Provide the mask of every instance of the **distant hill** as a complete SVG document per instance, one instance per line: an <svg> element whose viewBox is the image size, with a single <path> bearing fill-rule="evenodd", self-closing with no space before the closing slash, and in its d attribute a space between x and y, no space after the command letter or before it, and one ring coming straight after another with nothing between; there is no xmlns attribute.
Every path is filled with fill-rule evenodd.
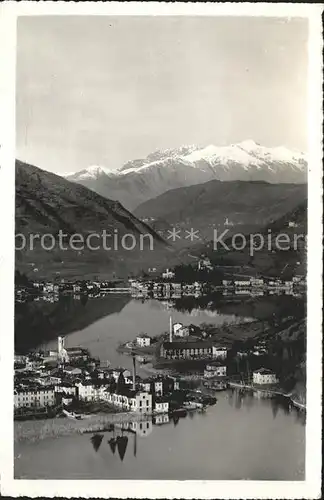
<svg viewBox="0 0 324 500"><path fill-rule="evenodd" d="M250 140L227 146L217 146L211 145L204 147L193 145L157 151L150 154L145 158L130 161L117 170L112 170L102 166L91 166L78 172L66 174L68 180L79 183L110 199L118 199L125 207L132 210L142 203L171 189L198 184L215 179L223 181L266 181L272 183L305 183L307 179L307 159L305 154L297 151L290 150L282 146L271 148L264 147Z"/></svg>
<svg viewBox="0 0 324 500"><path fill-rule="evenodd" d="M223 239L229 250L223 249L220 244L215 247L213 240L206 243L199 244L190 250L190 254L196 258L203 254L209 257L215 266L228 266L227 274L231 275L236 273L250 275L259 274L263 276L274 277L278 276L289 279L295 274L306 275L307 244L305 238L307 234L307 201L305 200L293 209L273 222L268 224L257 231L263 236L265 243L261 250L255 251L251 254L251 249L249 244L250 238L249 232L244 234L248 243L244 249L240 250L235 250L232 245L232 236ZM285 234L288 241L282 246L285 250L279 248L276 244L276 237L281 234ZM238 266L242 269L238 272L233 266ZM187 250L184 250L184 254L187 255ZM179 257L183 254L180 250ZM295 227L291 225L294 223Z"/></svg>
<svg viewBox="0 0 324 500"><path fill-rule="evenodd" d="M227 229L229 234L233 232L250 233L278 219L298 206L307 196L307 186L303 184L273 184L262 181L240 181L222 182L215 179L206 183L169 190L163 194L140 205L134 212L136 216L148 222L154 229L163 231L167 235L167 230L171 227L184 230L192 228L199 231L199 235L202 240L213 238L213 229L220 231ZM189 240L182 240L183 243L189 244ZM192 243L197 243L196 238Z"/></svg>
<svg viewBox="0 0 324 500"><path fill-rule="evenodd" d="M16 268L35 277L59 275L81 277L88 275L103 275L110 276L114 272L122 276L131 271L136 272L170 253L164 240L148 226L136 218L118 202L104 198L83 186L70 182L63 178L17 160L16 165L16 234L21 233L27 237L31 234L54 235L57 244L59 230L68 235L79 234L84 238L93 233L102 234L103 230L114 236L107 239L107 247L111 246L113 250L104 250L101 242L99 250L61 250L56 243L54 250L45 250L40 246L39 240L35 240L34 249L16 250ZM134 236L136 243L134 250L124 250L121 246L121 240L127 233ZM99 243L99 239L94 238L91 244L96 247ZM152 238L154 251L149 250L150 238ZM49 237L43 242L50 247L51 241ZM17 238L15 246L21 245L21 239ZM126 245L131 246L133 240L129 239ZM140 250L140 241L142 241L143 250ZM144 234L149 236L140 240Z"/></svg>

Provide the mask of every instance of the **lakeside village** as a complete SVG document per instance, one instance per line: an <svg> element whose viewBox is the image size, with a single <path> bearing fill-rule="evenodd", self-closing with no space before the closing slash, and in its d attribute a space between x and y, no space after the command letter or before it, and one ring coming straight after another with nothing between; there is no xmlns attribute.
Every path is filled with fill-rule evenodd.
<svg viewBox="0 0 324 500"><path fill-rule="evenodd" d="M209 258L200 258L195 266L179 266L173 270L167 269L161 273L155 268L150 268L139 278L130 278L126 281L116 278L110 281L92 280L84 280L70 281L63 279L58 279L54 282L35 280L31 281L23 275L16 276L15 293L16 301L23 302L30 300L43 300L51 302L56 302L60 294L72 294L77 301L85 294L91 299L112 293L126 293L135 298L180 298L184 296L198 297L202 295L214 292L220 292L225 296L236 296L245 295L255 297L267 295L279 295L283 294L297 297L301 297L305 292L306 283L305 276L301 275L292 276L289 280L284 280L279 277L263 277L238 274L236 279L221 279L218 269L213 266ZM222 271L235 276L235 272L243 270L234 266L222 267Z"/></svg>
<svg viewBox="0 0 324 500"><path fill-rule="evenodd" d="M291 347L276 346L272 339L275 332L266 332L264 326L255 322L247 327L251 331L255 328L252 339L250 332L244 340L244 324L222 327L218 332L205 325L198 326L173 323L171 318L167 331L155 337L139 333L135 339L119 346L118 350L133 357L133 372L122 368L102 367L99 359L94 359L89 351L81 346L65 348L64 337L58 337L58 351L36 351L23 355L15 354L15 392L14 396L15 418L20 419L62 415L71 418L82 418L95 413L119 411L154 415L176 413L183 414L191 410L203 411L208 405L216 402L216 392L231 387L237 387L252 391L261 397L271 397L275 394L290 398L293 405L305 409L305 400L294 401L289 389L284 384L288 373L282 373L282 353L288 349L293 366L299 362L300 345L294 353ZM30 300L58 301L60 294L71 294L77 299L85 295L96 297L108 293L129 293L132 297L143 299L151 297L161 299L188 296L198 297L220 289L224 295L247 293L255 296L274 293L304 294L305 277L295 276L288 281L255 277L215 281L214 275L215 270L208 259L202 258L195 269L191 266L192 278L179 280L179 270L167 270L160 274L153 268L142 278L129 279L127 286L120 280L100 282L100 280L67 282L32 281L16 272L16 300L22 302ZM150 375L146 378L140 378L136 373L136 362ZM223 335L226 328L230 330L228 339Z"/></svg>
<svg viewBox="0 0 324 500"><path fill-rule="evenodd" d="M209 405L214 405L217 401L217 392L230 387L251 390L256 397L281 397L288 400L290 405L305 410L305 405L293 400L290 394L282 390L276 372L262 365L263 361L269 357L269 347L264 339L245 343L241 342L242 349L237 351L237 346L226 347L218 345L211 335L194 325L185 326L180 323L173 323L170 316L169 331L155 337L144 334L138 334L135 339L119 346L117 349L133 357L133 371L119 367L101 366L100 360L92 357L90 351L80 346L65 347L65 337L59 336L57 350L31 352L25 355L15 354L14 410L15 419L20 420L39 418L65 417L77 420L89 418L95 414L110 413L128 413L141 416L152 416L158 424L169 422L169 416L180 418L192 411L206 411ZM147 364L149 376L143 378L137 375L136 369L138 363L144 371Z"/></svg>
<svg viewBox="0 0 324 500"><path fill-rule="evenodd" d="M216 398L192 391L184 386L179 377L160 375L143 379L136 374L136 359L133 354L133 371L122 368L101 367L99 360L91 357L89 350L81 347L65 347L65 337L59 336L58 341L58 349L45 352L34 352L27 355L15 355L15 369L14 400L15 418L19 420L59 416L64 416L75 419L87 418L96 413L103 413L130 412L142 415L152 415L156 416L169 414L181 416L190 410L204 410L208 405L216 403ZM138 339L147 338L139 335ZM147 345L147 339L143 344Z"/></svg>

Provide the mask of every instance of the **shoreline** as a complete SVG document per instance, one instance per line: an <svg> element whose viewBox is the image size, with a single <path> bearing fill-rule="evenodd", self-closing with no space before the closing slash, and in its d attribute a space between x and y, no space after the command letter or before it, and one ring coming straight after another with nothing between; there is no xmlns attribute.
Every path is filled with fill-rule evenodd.
<svg viewBox="0 0 324 500"><path fill-rule="evenodd" d="M292 398L291 393L286 393L280 389L276 390L270 388L266 388L258 387L252 385L246 384L240 384L236 382L230 382L229 380L228 385L229 387L242 389L251 390L254 392L258 391L261 392L269 393L276 396L276 395L281 396L288 398L293 406L294 406L302 410L306 411L307 407L306 404L301 403Z"/></svg>
<svg viewBox="0 0 324 500"><path fill-rule="evenodd" d="M116 413L104 414L102 413L94 414L90 417L82 420L63 418L58 418L38 420L14 421L14 443L25 441L33 442L48 438L55 438L77 433L82 434L86 432L95 432L111 424L125 423L144 420L152 415L137 414L135 413L126 412L122 413Z"/></svg>

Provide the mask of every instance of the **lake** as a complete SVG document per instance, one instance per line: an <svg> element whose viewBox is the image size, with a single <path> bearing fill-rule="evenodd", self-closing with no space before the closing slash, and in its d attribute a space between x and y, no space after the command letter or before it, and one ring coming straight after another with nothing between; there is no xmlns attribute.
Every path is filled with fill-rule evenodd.
<svg viewBox="0 0 324 500"><path fill-rule="evenodd" d="M131 299L121 311L107 315L83 329L69 334L66 338L65 347L80 346L88 348L93 356L98 357L104 363L107 359L113 367L120 366L127 368L132 368L132 359L127 355L118 353L116 349L120 343L135 339L138 333L144 332L154 336L169 329L169 319L171 314L173 322L190 323L197 325L206 322L221 325L225 323L239 322L245 319L233 315L222 314L212 310L194 308L189 312L184 312L177 310L166 301L150 300L144 301ZM45 349L57 347L57 340L43 343ZM90 299L86 307L92 308L92 303L98 299Z"/></svg>
<svg viewBox="0 0 324 500"><path fill-rule="evenodd" d="M163 425L149 425L147 434L140 436L125 432L123 434L127 439L127 448L122 461L117 449L114 454L108 442L113 433L105 433L98 449L93 445L91 434L64 436L44 439L31 442L22 441L15 444L15 478L51 479L167 479L182 480L186 479L233 480L243 479L258 480L304 480L305 416L294 409L289 411L269 399L258 399L252 394L236 390L231 390L217 394L217 405L208 408L204 414L193 414L181 419L176 423L172 421ZM121 431L117 431L116 435L121 435Z"/></svg>
<svg viewBox="0 0 324 500"><path fill-rule="evenodd" d="M258 395L237 390L218 393L216 405L208 408L205 413L190 415L175 422L171 421L162 425L154 425L150 423L145 437L127 432L123 433L127 443L125 454L122 461L117 451L113 453L108 441L112 435L106 432L99 447L94 445L90 435L74 434L30 441L17 441L15 447L15 474L16 478L85 479L206 479L230 480L234 479L269 480L304 480L305 430L304 415L294 409L289 409L276 400L262 399ZM174 321L197 324L206 323L220 324L251 319L251 305L247 308L248 314L244 317L241 300L239 307L240 314L236 314L235 306L218 309L210 305L204 308L192 307L188 310L173 308L169 303L154 300L144 301L114 297L102 299L89 299L83 306L70 303L64 305L67 321L62 323L62 313L55 323L55 307L62 311L62 305L36 304L43 324L47 324L51 339L42 343L42 347L56 347L56 335L67 334L66 346L86 346L94 356L98 356L102 361L109 360L113 366L131 367L131 357L116 353L117 344L133 339L139 331L154 335L168 329L170 313ZM252 305L272 315L278 304ZM85 326L75 331L70 317L73 311L76 323ZM96 310L95 320L91 313L92 308L98 308L100 304L100 313ZM98 305L97 300L105 301ZM44 315L46 307L49 311Z"/></svg>

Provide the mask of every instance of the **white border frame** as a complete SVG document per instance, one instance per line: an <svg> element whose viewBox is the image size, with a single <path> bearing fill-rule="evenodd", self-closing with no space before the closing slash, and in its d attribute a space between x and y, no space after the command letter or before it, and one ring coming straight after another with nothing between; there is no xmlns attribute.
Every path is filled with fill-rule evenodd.
<svg viewBox="0 0 324 500"><path fill-rule="evenodd" d="M37 2L31 1L13 2L0 3L0 66L1 70L0 87L0 201L3 225L2 242L0 253L1 286L0 291L1 317L1 398L2 402L1 415L1 495L34 497L41 496L140 498L260 498L297 498L314 499L321 497L321 363L322 341L321 337L322 281L321 273L322 267L322 184L322 136L321 132L322 114L322 66L321 52L322 48L321 15L324 6L307 4L181 3L134 2L125 4L117 2ZM187 481L73 480L15 480L13 473L13 378L14 328L14 215L15 101L16 19L20 15L157 15L234 16L307 17L309 21L309 97L308 132L309 137L308 236L307 352L307 410L306 439L306 480L297 482L285 481Z"/></svg>

